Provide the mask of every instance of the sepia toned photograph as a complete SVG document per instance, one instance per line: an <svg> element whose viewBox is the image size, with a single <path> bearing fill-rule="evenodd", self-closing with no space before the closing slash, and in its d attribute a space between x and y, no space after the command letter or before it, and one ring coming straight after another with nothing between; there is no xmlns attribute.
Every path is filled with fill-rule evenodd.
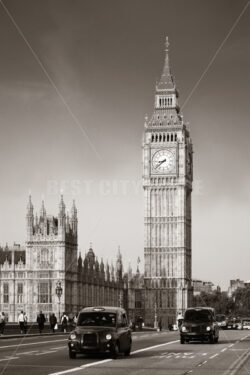
<svg viewBox="0 0 250 375"><path fill-rule="evenodd" d="M0 174L0 375L61 375L65 374L162 375L246 375L250 373L250 194L250 104L250 0L0 0Z"/></svg>

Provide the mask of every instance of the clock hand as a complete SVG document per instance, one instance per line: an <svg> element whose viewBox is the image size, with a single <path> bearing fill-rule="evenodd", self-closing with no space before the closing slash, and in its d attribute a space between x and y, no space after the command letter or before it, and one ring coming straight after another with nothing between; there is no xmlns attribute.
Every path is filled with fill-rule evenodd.
<svg viewBox="0 0 250 375"><path fill-rule="evenodd" d="M161 160L163 161L158 162L157 166L155 167L158 168L162 163L166 162L166 159Z"/></svg>

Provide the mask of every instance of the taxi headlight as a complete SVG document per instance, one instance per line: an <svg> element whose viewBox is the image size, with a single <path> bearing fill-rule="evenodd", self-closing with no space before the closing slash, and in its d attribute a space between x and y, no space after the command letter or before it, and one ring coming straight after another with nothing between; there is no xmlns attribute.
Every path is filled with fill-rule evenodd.
<svg viewBox="0 0 250 375"><path fill-rule="evenodd" d="M69 340L75 340L76 338L76 334L75 333L71 333L69 338L71 339Z"/></svg>
<svg viewBox="0 0 250 375"><path fill-rule="evenodd" d="M210 331L211 329L210 325L209 327L208 325L206 328L207 331Z"/></svg>
<svg viewBox="0 0 250 375"><path fill-rule="evenodd" d="M187 330L188 329L184 326L182 326L181 329L182 332L186 332Z"/></svg>
<svg viewBox="0 0 250 375"><path fill-rule="evenodd" d="M108 334L106 334L106 340L111 340L112 336L110 333Z"/></svg>

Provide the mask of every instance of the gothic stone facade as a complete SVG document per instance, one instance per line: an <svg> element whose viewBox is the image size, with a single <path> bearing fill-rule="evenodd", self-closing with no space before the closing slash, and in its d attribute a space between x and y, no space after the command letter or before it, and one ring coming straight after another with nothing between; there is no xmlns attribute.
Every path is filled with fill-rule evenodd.
<svg viewBox="0 0 250 375"><path fill-rule="evenodd" d="M73 315L77 313L83 306L97 305L101 304L123 306L126 302L121 255L119 251L115 268L108 264L104 267L103 260L99 263L91 248L83 261L78 254L77 234L78 228L77 210L74 201L72 206L70 215L66 213L66 209L62 196L59 205L59 212L57 217L47 215L43 201L39 216L34 214L34 208L30 197L28 202L26 218L27 235L26 248L21 248L18 244L11 247L0 248L0 311L4 311L9 321L16 321L21 310L25 311L30 322L36 321L37 314L41 309L48 318L53 311L57 316L64 311ZM62 292L60 300L55 293L58 280L61 282Z"/></svg>
<svg viewBox="0 0 250 375"><path fill-rule="evenodd" d="M191 302L192 295L191 278L191 198L193 173L192 150L192 143L189 132L183 120L178 104L178 93L170 69L169 63L168 40L166 40L165 61L162 76L156 86L154 110L151 119L145 119L145 127L143 145L143 181L145 205L145 215L144 219L145 237L144 255L145 265L144 283L147 291L145 311L145 320L150 321L155 311L165 325L174 322L178 312L183 312Z"/></svg>

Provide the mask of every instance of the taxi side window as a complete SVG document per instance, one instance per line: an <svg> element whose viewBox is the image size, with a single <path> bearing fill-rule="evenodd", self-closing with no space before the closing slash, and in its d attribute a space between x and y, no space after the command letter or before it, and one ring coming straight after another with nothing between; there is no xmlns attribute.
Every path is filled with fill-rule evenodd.
<svg viewBox="0 0 250 375"><path fill-rule="evenodd" d="M119 312L118 315L117 321L118 325L118 327L127 327L128 324L126 314L124 313Z"/></svg>

